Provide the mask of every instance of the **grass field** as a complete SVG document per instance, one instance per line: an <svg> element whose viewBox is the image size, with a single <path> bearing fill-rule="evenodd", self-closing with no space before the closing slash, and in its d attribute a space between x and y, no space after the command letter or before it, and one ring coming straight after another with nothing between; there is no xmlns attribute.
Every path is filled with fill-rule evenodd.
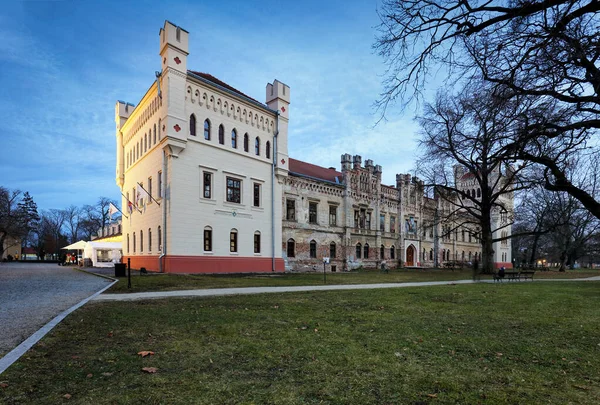
<svg viewBox="0 0 600 405"><path fill-rule="evenodd" d="M195 275L153 274L132 278L132 288L128 290L126 279L122 279L110 289L109 293L118 293L215 288L273 286L323 285L323 273L299 273L236 275ZM365 270L346 273L326 273L327 284L360 284L432 281L447 281L473 278L471 270L453 270L428 269L424 270L408 269L406 270L391 270L387 273L383 273L376 270ZM600 270L570 270L566 272L550 271L536 271L535 279L560 278L582 278L600 276ZM491 276L485 276L481 279L491 279Z"/></svg>
<svg viewBox="0 0 600 405"><path fill-rule="evenodd" d="M90 304L75 312L0 377L0 403L153 404L444 404L592 404L600 401L600 282L533 283L458 285L438 287L263 295ZM137 354L144 349L156 354L143 358ZM156 373L142 372L143 367L156 367Z"/></svg>

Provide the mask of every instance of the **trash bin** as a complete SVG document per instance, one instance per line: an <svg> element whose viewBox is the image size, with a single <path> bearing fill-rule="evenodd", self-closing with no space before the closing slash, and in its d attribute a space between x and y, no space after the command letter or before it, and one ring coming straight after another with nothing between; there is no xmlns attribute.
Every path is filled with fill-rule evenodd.
<svg viewBox="0 0 600 405"><path fill-rule="evenodd" d="M115 277L125 277L126 275L126 264L124 263L115 263Z"/></svg>

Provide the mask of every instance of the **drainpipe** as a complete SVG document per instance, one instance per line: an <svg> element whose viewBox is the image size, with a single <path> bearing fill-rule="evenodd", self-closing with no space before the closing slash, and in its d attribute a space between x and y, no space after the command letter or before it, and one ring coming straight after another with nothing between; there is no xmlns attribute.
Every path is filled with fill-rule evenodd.
<svg viewBox="0 0 600 405"><path fill-rule="evenodd" d="M167 195L166 191L167 181L167 153L163 149L163 169L162 173L163 179L162 184L162 188L161 192L164 194L162 207L163 215L163 219L162 234L163 232L162 241L162 252L159 258L159 269L160 273L164 273L163 257L166 257L167 247L167 240L166 236L167 234L166 230L167 224Z"/></svg>
<svg viewBox="0 0 600 405"><path fill-rule="evenodd" d="M276 113L276 122L275 133L273 139L273 151L271 188L272 218L272 272L275 272L275 170L277 163L277 139L279 132L279 109Z"/></svg>

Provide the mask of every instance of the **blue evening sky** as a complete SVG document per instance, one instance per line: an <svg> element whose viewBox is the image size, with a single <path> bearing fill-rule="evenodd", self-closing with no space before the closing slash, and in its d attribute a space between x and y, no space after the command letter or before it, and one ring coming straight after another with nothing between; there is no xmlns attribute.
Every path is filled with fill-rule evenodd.
<svg viewBox="0 0 600 405"><path fill-rule="evenodd" d="M380 93L385 66L372 49L378 22L377 1L263 1L259 2L159 1L17 1L4 3L0 16L0 120L2 127L0 162L0 185L31 192L40 209L64 208L70 205L93 204L101 195L118 199L119 191L115 183L115 135L114 106L117 99L137 104L154 79L154 72L160 68L158 32L166 18L190 32L190 53L187 69L208 72L254 98L264 102L266 84L276 78L291 86L289 153L291 157L327 167L340 167L340 154L358 154L383 166L383 183L395 185L395 174L408 172L413 166L417 126L413 119L414 109L402 113L398 107L388 110L387 121L375 125L379 117L373 106Z"/></svg>

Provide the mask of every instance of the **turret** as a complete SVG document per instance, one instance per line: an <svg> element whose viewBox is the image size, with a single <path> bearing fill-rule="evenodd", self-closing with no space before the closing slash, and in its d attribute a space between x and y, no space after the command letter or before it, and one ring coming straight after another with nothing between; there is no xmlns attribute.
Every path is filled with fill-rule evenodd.
<svg viewBox="0 0 600 405"><path fill-rule="evenodd" d="M124 182L124 153L123 136L121 129L135 108L133 104L121 101L117 101L115 108L116 136L116 150L117 154L116 165L116 184L122 189Z"/></svg>
<svg viewBox="0 0 600 405"><path fill-rule="evenodd" d="M362 158L360 155L355 155L353 158L353 168L355 169L359 169L361 168Z"/></svg>
<svg viewBox="0 0 600 405"><path fill-rule="evenodd" d="M352 158L350 154L344 154L342 155L341 156L341 166L342 172L346 171L351 170L352 160Z"/></svg>
<svg viewBox="0 0 600 405"><path fill-rule="evenodd" d="M266 84L266 103L269 108L278 112L278 128L275 130L278 131L277 140L277 173L281 175L286 175L289 168L288 143L289 110L290 100L290 87L286 85L278 80L274 80L274 82Z"/></svg>

